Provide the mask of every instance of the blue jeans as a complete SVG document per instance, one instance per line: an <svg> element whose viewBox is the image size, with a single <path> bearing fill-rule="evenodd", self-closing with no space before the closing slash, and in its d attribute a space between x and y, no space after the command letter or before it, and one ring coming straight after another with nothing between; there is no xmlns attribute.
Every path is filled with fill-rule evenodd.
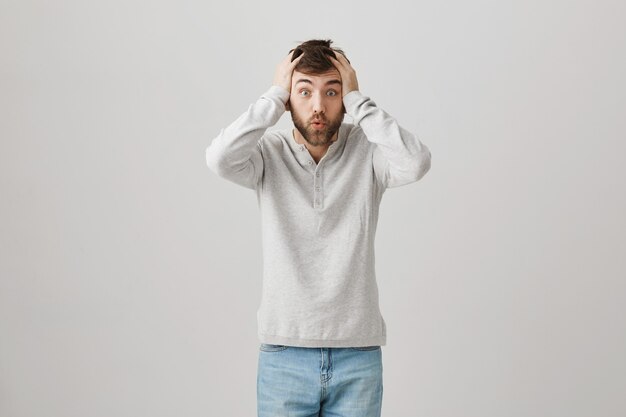
<svg viewBox="0 0 626 417"><path fill-rule="evenodd" d="M267 344L260 344L257 379L257 403L258 417L380 417L383 391L382 366L382 350L380 346L336 348L314 348Z"/></svg>

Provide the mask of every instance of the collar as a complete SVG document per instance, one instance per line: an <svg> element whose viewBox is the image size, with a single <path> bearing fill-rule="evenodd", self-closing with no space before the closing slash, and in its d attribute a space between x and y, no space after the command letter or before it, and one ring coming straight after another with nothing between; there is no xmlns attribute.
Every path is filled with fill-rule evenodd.
<svg viewBox="0 0 626 417"><path fill-rule="evenodd" d="M347 136L348 131L346 123L342 123L339 128L337 138L334 142L330 144L326 154L331 155L339 150L343 150ZM286 140L293 152L300 152L307 149L304 144L300 144L296 142L293 131L296 127L292 127L292 128L286 131Z"/></svg>

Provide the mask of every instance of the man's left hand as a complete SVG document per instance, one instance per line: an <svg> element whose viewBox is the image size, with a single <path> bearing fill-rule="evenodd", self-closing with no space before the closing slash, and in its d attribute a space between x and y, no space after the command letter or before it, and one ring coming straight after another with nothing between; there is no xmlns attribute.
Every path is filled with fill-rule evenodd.
<svg viewBox="0 0 626 417"><path fill-rule="evenodd" d="M352 91L359 90L356 72L343 54L337 51L333 50L338 59L336 59L329 55L328 56L331 60L339 72L341 76L342 82L342 96L345 97L345 95Z"/></svg>

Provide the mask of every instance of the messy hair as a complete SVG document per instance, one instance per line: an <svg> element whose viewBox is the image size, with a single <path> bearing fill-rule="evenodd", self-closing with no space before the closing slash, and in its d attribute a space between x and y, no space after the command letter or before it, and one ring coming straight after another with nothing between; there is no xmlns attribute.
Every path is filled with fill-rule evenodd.
<svg viewBox="0 0 626 417"><path fill-rule="evenodd" d="M339 48L335 47L331 48L332 40L327 40L313 39L301 43L296 48L289 50L290 54L293 51L292 61L304 53L304 55L295 67L297 71L308 74L322 74L335 69L334 65L327 55L329 55L336 59L338 59L334 51L339 52L345 56L345 53Z"/></svg>

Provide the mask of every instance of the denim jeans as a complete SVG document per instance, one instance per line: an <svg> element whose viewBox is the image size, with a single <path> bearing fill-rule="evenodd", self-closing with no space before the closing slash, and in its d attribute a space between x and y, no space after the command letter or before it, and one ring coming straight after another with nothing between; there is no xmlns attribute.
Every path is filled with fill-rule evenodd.
<svg viewBox="0 0 626 417"><path fill-rule="evenodd" d="M382 350L380 346L336 348L316 348L288 346L262 343L259 348L259 355L257 379L257 405L258 417L380 417L381 412L383 388L382 367Z"/></svg>

